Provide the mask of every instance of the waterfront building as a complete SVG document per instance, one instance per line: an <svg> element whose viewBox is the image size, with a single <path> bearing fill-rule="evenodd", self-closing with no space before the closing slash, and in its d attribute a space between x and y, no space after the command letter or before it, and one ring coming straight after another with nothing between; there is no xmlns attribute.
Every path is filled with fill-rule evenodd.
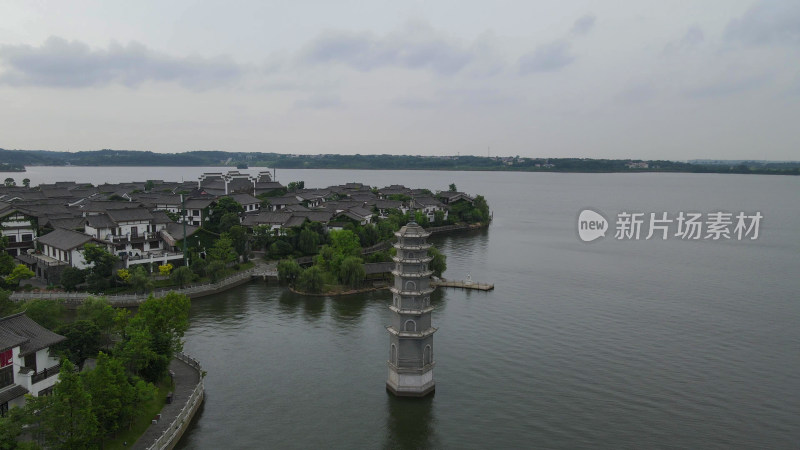
<svg viewBox="0 0 800 450"><path fill-rule="evenodd" d="M0 414L5 415L9 407L25 405L24 395L29 393L34 396L48 395L57 381L60 368L60 359L50 352L50 347L65 340L66 338L48 330L27 317L24 312L0 319Z"/></svg>
<svg viewBox="0 0 800 450"><path fill-rule="evenodd" d="M437 329L432 326L431 316L434 309L431 305L430 298L434 288L430 283L432 273L427 264L433 259L426 254L431 245L425 241L431 234L414 222L410 222L395 234L398 240L394 246L397 250L395 260L394 284L391 288L393 299L389 307L392 312L392 323L387 327L390 337L387 389L397 396L424 396L434 391L435 387L433 372L434 365L433 350L433 335Z"/></svg>

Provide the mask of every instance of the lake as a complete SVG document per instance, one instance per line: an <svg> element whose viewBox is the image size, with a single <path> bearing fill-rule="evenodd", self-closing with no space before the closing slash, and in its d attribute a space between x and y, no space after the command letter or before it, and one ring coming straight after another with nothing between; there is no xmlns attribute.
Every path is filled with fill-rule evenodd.
<svg viewBox="0 0 800 450"><path fill-rule="evenodd" d="M397 399L385 392L390 294L386 291L333 299L297 296L278 286L257 282L193 302L185 351L201 360L206 372L206 403L179 447L184 448L795 448L800 440L800 276L800 177L687 174L577 174L407 171L279 170L276 178L284 184L303 179L310 188L356 181L379 186L397 183L436 190L455 182L460 190L486 196L495 218L488 230L431 239L448 256L446 277L496 283L491 293L439 289L434 298L436 394L426 399ZM620 212L667 213L691 212L762 213L758 239L644 240L614 240L613 223ZM25 174L34 181L127 181L148 178L195 179L204 168L38 168ZM604 239L586 244L576 236L578 212L588 207L604 213L613 227Z"/></svg>

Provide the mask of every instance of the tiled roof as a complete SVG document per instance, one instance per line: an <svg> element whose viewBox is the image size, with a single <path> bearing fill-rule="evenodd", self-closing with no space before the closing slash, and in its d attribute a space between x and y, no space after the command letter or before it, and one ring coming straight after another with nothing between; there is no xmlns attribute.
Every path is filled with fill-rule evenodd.
<svg viewBox="0 0 800 450"><path fill-rule="evenodd" d="M137 208L135 209L120 209L108 210L108 214L113 221L117 223L131 221L148 221L153 219L152 213L144 208Z"/></svg>
<svg viewBox="0 0 800 450"><path fill-rule="evenodd" d="M48 245L57 249L64 250L71 250L91 241L92 237L85 234L70 230L60 228L56 228L55 230L45 235L39 237L37 241L42 244Z"/></svg>
<svg viewBox="0 0 800 450"><path fill-rule="evenodd" d="M21 397L29 392L25 387L15 384L13 384L8 387L0 391L0 404L3 404L20 397Z"/></svg>
<svg viewBox="0 0 800 450"><path fill-rule="evenodd" d="M172 222L167 224L166 230L168 234L176 240L183 240L183 229L184 225L182 224ZM185 227L186 227L186 235L191 236L200 229L199 227L193 226L187 223Z"/></svg>
<svg viewBox="0 0 800 450"><path fill-rule="evenodd" d="M43 327L28 317L23 312L0 319L0 329L12 334L26 339L20 346L20 356L24 356L66 340L66 337L57 334Z"/></svg>
<svg viewBox="0 0 800 450"><path fill-rule="evenodd" d="M88 215L85 219L89 226L96 229L109 228L114 228L118 225L106 214L95 214L93 215Z"/></svg>
<svg viewBox="0 0 800 450"><path fill-rule="evenodd" d="M293 216L282 226L285 228L290 228L303 226L304 222L305 224L306 219L305 217L297 216Z"/></svg>

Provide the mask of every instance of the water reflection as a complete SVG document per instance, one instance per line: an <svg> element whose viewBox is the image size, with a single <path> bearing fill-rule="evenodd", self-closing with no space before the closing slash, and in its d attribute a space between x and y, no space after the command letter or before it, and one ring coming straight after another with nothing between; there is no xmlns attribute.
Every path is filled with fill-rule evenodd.
<svg viewBox="0 0 800 450"><path fill-rule="evenodd" d="M331 317L340 325L347 328L354 327L359 324L364 310L372 296L368 294L357 294L348 296L336 297L331 300L332 312Z"/></svg>
<svg viewBox="0 0 800 450"><path fill-rule="evenodd" d="M247 313L248 307L247 302L244 300L250 297L250 293L254 291L255 286L249 284L223 293L200 298L193 300L193 303L201 305L202 313L205 317L216 317L224 319L242 317Z"/></svg>
<svg viewBox="0 0 800 450"><path fill-rule="evenodd" d="M279 310L281 314L286 316L293 317L297 309L298 305L298 296L287 289L284 289L280 294L278 301Z"/></svg>
<svg viewBox="0 0 800 450"><path fill-rule="evenodd" d="M430 395L424 398L398 398L387 392L387 406L388 410L387 421L388 434L384 445L385 449L410 449L439 448L438 439L435 432L436 422L433 410L434 395Z"/></svg>
<svg viewBox="0 0 800 450"><path fill-rule="evenodd" d="M316 322L322 317L325 311L326 297L299 296L303 304L304 310L304 317L310 322Z"/></svg>

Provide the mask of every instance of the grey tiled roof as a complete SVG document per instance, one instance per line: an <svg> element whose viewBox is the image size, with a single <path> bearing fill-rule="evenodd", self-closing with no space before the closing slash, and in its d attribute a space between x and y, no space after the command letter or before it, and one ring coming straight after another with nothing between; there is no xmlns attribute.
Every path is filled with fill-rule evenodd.
<svg viewBox="0 0 800 450"><path fill-rule="evenodd" d="M168 234L176 240L183 240L183 229L184 225L177 223L171 222L167 224L166 230ZM187 222L186 226L186 235L191 236L200 229L199 227L190 225Z"/></svg>
<svg viewBox="0 0 800 450"><path fill-rule="evenodd" d="M305 217L296 216L292 216L283 226L285 228L299 227L303 225L305 223L306 219Z"/></svg>
<svg viewBox="0 0 800 450"><path fill-rule="evenodd" d="M174 221L169 217L165 211L157 210L151 212L153 218L152 222L155 224L165 224L174 223Z"/></svg>
<svg viewBox="0 0 800 450"><path fill-rule="evenodd" d="M14 384L0 391L0 404L3 404L20 397L21 397L29 392L25 387L15 384Z"/></svg>
<svg viewBox="0 0 800 450"><path fill-rule="evenodd" d="M82 229L84 228L84 223L85 219L81 217L71 217L67 218L52 218L47 221L51 227L56 228L61 228L73 230Z"/></svg>
<svg viewBox="0 0 800 450"><path fill-rule="evenodd" d="M89 226L93 228L99 229L106 228L114 228L118 225L106 214L95 214L93 215L88 215L85 219Z"/></svg>
<svg viewBox="0 0 800 450"><path fill-rule="evenodd" d="M71 250L91 241L93 237L75 231L58 228L51 232L38 238L38 242L42 244L49 245L57 249L64 250Z"/></svg>
<svg viewBox="0 0 800 450"><path fill-rule="evenodd" d="M66 340L66 337L57 334L43 327L28 317L23 312L0 319L0 329L17 336L25 339L25 341L15 345L20 345L20 356L24 356Z"/></svg>
<svg viewBox="0 0 800 450"><path fill-rule="evenodd" d="M227 196L231 198L237 202L243 205L261 203L261 200L248 194L237 193L235 194L231 194Z"/></svg>
<svg viewBox="0 0 800 450"><path fill-rule="evenodd" d="M135 209L120 209L108 210L108 214L113 221L117 223L131 221L148 221L153 219L152 213L144 208L137 208Z"/></svg>
<svg viewBox="0 0 800 450"><path fill-rule="evenodd" d="M252 226L265 224L274 225L282 225L288 221L291 217L293 213L275 212L262 212L261 213L247 216L243 219L242 224L246 226Z"/></svg>

